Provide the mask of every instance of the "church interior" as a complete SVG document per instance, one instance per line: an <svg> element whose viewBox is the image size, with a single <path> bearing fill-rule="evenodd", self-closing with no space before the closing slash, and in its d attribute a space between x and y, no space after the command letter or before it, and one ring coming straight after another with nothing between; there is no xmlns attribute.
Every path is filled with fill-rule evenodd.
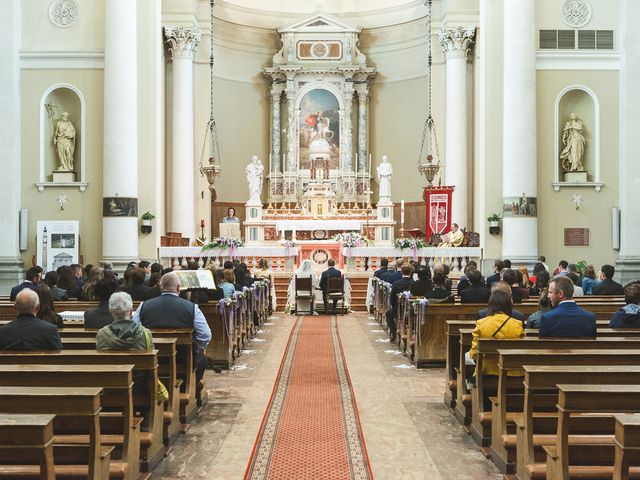
<svg viewBox="0 0 640 480"><path fill-rule="evenodd" d="M0 129L1 197L0 281L0 478L175 479L626 479L640 475L638 428L640 389L640 221L633 208L640 179L640 48L640 2L633 0L125 0L0 0L0 107L6 116Z"/></svg>

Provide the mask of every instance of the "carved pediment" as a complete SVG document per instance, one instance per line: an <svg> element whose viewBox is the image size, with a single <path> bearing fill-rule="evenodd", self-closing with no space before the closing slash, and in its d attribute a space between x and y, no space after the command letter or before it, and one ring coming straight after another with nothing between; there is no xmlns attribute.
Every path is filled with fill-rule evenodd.
<svg viewBox="0 0 640 480"><path fill-rule="evenodd" d="M317 12L309 16L292 24L278 28L279 33L361 33L361 28L346 24L338 18L322 12Z"/></svg>

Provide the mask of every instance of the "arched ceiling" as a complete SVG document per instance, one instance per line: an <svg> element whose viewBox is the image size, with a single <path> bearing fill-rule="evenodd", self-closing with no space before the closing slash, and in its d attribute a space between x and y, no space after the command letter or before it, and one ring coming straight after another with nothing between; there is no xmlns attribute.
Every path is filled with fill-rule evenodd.
<svg viewBox="0 0 640 480"><path fill-rule="evenodd" d="M384 10L395 9L405 6L409 6L414 7L416 3L425 3L412 0L309 0L305 1L295 0L224 0L226 4L241 7L244 9L275 13L298 14L303 15L312 13L319 10L336 14L373 13L378 10Z"/></svg>

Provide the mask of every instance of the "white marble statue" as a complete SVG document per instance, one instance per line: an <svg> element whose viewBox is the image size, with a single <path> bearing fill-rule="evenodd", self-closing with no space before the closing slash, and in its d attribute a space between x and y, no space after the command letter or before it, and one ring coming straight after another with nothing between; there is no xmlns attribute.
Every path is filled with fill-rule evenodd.
<svg viewBox="0 0 640 480"><path fill-rule="evenodd" d="M377 166L377 172L379 184L379 204L391 204L391 179L393 172L391 164L389 163L387 155L383 155L381 163Z"/></svg>
<svg viewBox="0 0 640 480"><path fill-rule="evenodd" d="M570 172L580 171L584 171L584 166L582 161L584 154L586 140L583 133L584 130L583 123L577 119L575 113L570 113L570 120L566 122L562 134L562 141L564 148L560 155L563 169Z"/></svg>
<svg viewBox="0 0 640 480"><path fill-rule="evenodd" d="M56 122L53 142L57 151L59 165L57 171L68 172L72 172L74 165L74 157L76 134L76 130L68 118L69 116L67 112L63 112L60 119Z"/></svg>
<svg viewBox="0 0 640 480"><path fill-rule="evenodd" d="M251 163L246 166L246 175L249 191L249 199L246 205L261 205L261 201L260 197L262 188L264 167L258 157L254 155L251 160Z"/></svg>

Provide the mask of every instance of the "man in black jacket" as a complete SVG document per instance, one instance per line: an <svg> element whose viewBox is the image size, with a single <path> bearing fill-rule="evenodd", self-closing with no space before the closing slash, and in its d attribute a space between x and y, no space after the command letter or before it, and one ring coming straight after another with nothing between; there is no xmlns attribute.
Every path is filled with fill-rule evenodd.
<svg viewBox="0 0 640 480"><path fill-rule="evenodd" d="M386 317L387 325L390 331L391 338L391 342L394 342L397 334L397 328L395 318L396 318L397 296L399 293L410 290L411 286L414 282L412 277L413 273L413 267L407 263L406 265L402 265L401 269L402 277L394 282L392 285L392 289L390 295L390 302L391 308L386 313Z"/></svg>
<svg viewBox="0 0 640 480"><path fill-rule="evenodd" d="M383 257L380 261L380 268L375 271L374 273L374 277L380 279L381 279L384 274L388 271L388 259Z"/></svg>
<svg viewBox="0 0 640 480"><path fill-rule="evenodd" d="M33 290L26 288L18 293L15 300L15 305L18 315L16 319L0 328L0 350L11 350L15 351L34 350L63 350L57 326L36 317L39 309L39 297Z"/></svg>
<svg viewBox="0 0 640 480"><path fill-rule="evenodd" d="M601 282L593 287L592 292L593 295L624 295L624 290L623 286L612 279L616 270L612 265L605 264L601 268L600 278Z"/></svg>
<svg viewBox="0 0 640 480"><path fill-rule="evenodd" d="M490 290L482 285L482 275L480 271L476 269L472 269L467 274L470 286L460 292L459 294L461 298L461 303L476 303L487 304L491 294Z"/></svg>
<svg viewBox="0 0 640 480"><path fill-rule="evenodd" d="M501 272L504 267L503 261L497 258L494 263L494 274L486 278L486 287L490 289L493 283L501 280Z"/></svg>
<svg viewBox="0 0 640 480"><path fill-rule="evenodd" d="M329 314L327 297L328 291L328 278L338 278L342 277L341 271L335 268L335 259L329 259L327 263L329 268L322 273L320 281L319 286L322 291L325 314ZM335 313L338 299L334 299L332 308Z"/></svg>
<svg viewBox="0 0 640 480"><path fill-rule="evenodd" d="M32 267L27 270L25 276L26 280L20 284L12 288L9 299L12 301L14 301L19 292L26 288L28 289L35 290L36 285L38 284L41 278L42 273L42 269L39 267Z"/></svg>

